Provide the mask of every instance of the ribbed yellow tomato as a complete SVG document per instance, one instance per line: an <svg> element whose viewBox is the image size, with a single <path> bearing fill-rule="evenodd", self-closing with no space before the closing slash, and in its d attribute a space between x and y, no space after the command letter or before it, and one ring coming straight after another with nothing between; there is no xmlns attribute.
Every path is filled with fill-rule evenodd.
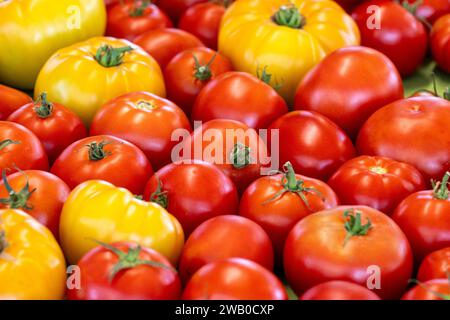
<svg viewBox="0 0 450 320"><path fill-rule="evenodd" d="M339 5L332 1L326 0L238 0L229 7L222 21L219 37L219 50L230 59L238 71L244 71L257 75L265 66L272 77L272 84L281 84L279 92L290 104L293 100L296 88L301 80L307 72L329 53L341 47L360 44L359 30L353 20Z"/></svg>
<svg viewBox="0 0 450 320"><path fill-rule="evenodd" d="M36 82L35 93L36 99L43 91L47 92L48 99L64 105L72 110L80 116L87 126L89 125L98 108L109 100L125 93L137 91L147 91L163 97L165 96L165 89L164 82L160 68L157 62L141 48L125 40L106 37L96 37L57 51L46 63L40 72Z"/></svg>
<svg viewBox="0 0 450 320"><path fill-rule="evenodd" d="M98 245L94 240L110 243L120 241L132 241L153 249L164 255L175 265L181 252L184 242L184 234L178 220L157 204L140 200L124 188L118 188L107 182L96 180L92 180L81 184L72 191L63 208L60 223L60 243L69 262L74 264L87 252Z"/></svg>
<svg viewBox="0 0 450 320"><path fill-rule="evenodd" d="M47 59L57 50L77 42L85 40L95 36L103 35L106 24L106 14L103 0L2 0L0 4L0 83L24 89L32 89L39 71Z"/></svg>
<svg viewBox="0 0 450 320"><path fill-rule="evenodd" d="M4 209L0 211L0 300L7 299L63 299L66 283L66 273L64 256L57 242L50 231L36 220L20 210Z"/></svg>

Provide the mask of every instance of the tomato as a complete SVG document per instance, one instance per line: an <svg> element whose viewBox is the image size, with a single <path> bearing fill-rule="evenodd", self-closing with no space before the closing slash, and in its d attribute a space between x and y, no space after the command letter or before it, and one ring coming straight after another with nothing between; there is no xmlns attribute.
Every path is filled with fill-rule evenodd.
<svg viewBox="0 0 450 320"><path fill-rule="evenodd" d="M179 53L185 50L197 47L203 47L204 45L198 38L191 34L182 30L169 28L164 29L159 29L151 30L142 34L134 39L135 44L141 47L155 59L163 70L172 59L174 57Z"/></svg>
<svg viewBox="0 0 450 320"><path fill-rule="evenodd" d="M48 300L63 299L66 282L66 267L63 254L57 242L49 230L21 210L1 209L0 214L0 284L0 299L7 299L26 300L31 299Z"/></svg>
<svg viewBox="0 0 450 320"><path fill-rule="evenodd" d="M15 0L13 1L1 1L0 8L0 48L11 48L4 50L0 56L0 83L25 89L32 89L40 69L51 55L59 49L104 33L106 21L105 7L102 0Z"/></svg>
<svg viewBox="0 0 450 320"><path fill-rule="evenodd" d="M334 209L326 210L315 213L304 218L292 229L286 241L284 252L284 269L288 282L297 294L301 293L316 285L327 281L338 280L348 281L365 286L374 286L370 289L384 299L394 299L399 298L406 288L412 272L413 258L408 240L397 225L386 215L374 209L364 206L342 206Z"/></svg>
<svg viewBox="0 0 450 320"><path fill-rule="evenodd" d="M450 283L449 285L450 280L444 279L433 279L417 285L411 289L403 295L402 300L450 300Z"/></svg>
<svg viewBox="0 0 450 320"><path fill-rule="evenodd" d="M168 98L179 106L190 116L195 100L202 89L211 81L221 74L232 70L232 66L228 59L219 53L207 48L199 47L200 48L189 49L178 54L168 63L164 72L164 77L166 82Z"/></svg>
<svg viewBox="0 0 450 320"><path fill-rule="evenodd" d="M9 115L22 106L29 103L33 101L28 95L20 91L0 84L0 121L5 120Z"/></svg>
<svg viewBox="0 0 450 320"><path fill-rule="evenodd" d="M252 261L240 258L228 258L230 259L220 260L206 265L201 268L195 273L186 286L182 296L183 300L287 300L287 294L281 282L269 271L258 264Z"/></svg>
<svg viewBox="0 0 450 320"><path fill-rule="evenodd" d="M409 11L400 4L394 1L386 0L371 0L363 3L353 10L352 15L359 27L361 34L361 41L362 45L375 49L385 54L395 65L402 76L408 76L412 74L423 61L427 51L427 32L423 23ZM373 6L377 6L377 11L372 10Z"/></svg>
<svg viewBox="0 0 450 320"><path fill-rule="evenodd" d="M270 123L289 111L285 102L272 87L263 81L249 74L241 72L227 72L217 77L211 81L202 89L195 102L192 112L192 120L208 121L215 119L228 119L240 121L252 128L257 129L267 128Z"/></svg>
<svg viewBox="0 0 450 320"><path fill-rule="evenodd" d="M18 123L32 131L39 139L42 143L50 162L54 161L64 149L74 142L87 136L87 132L80 118L74 113L61 104L49 102L46 98L46 94L42 93L39 98L35 103L31 102L23 106L11 114L7 120Z"/></svg>
<svg viewBox="0 0 450 320"><path fill-rule="evenodd" d="M48 170L48 159L41 143L37 137L29 130L22 125L6 121L0 121L0 171L7 170L7 175L17 171L17 169L27 170L29 169L44 170L44 171Z"/></svg>
<svg viewBox="0 0 450 320"><path fill-rule="evenodd" d="M75 264L85 254L96 246L95 240L107 243L122 241L132 241L138 243L142 246L153 249L164 255L172 264L176 264L184 243L184 235L181 226L177 220L163 208L157 204L140 200L127 190L123 188L119 188L107 182L98 180L90 180L80 185L72 191L63 207L60 223L60 242L66 257L71 264Z"/></svg>
<svg viewBox="0 0 450 320"><path fill-rule="evenodd" d="M35 98L43 92L47 92L49 100L66 106L79 115L86 125L89 125L96 111L105 103L113 98L129 92L142 91L147 91L163 97L165 93L164 82L161 71L156 61L140 48L125 40L103 37L96 37L80 43L67 47L56 52L46 63L39 73L35 89Z"/></svg>
<svg viewBox="0 0 450 320"><path fill-rule="evenodd" d="M380 109L369 118L360 131L357 141L357 148L360 154L383 156L411 164L421 172L427 181L431 179L441 179L445 172L450 169L450 128L448 124L450 120L450 101L434 97L417 97L396 101Z"/></svg>
<svg viewBox="0 0 450 320"><path fill-rule="evenodd" d="M165 257L156 251L130 242L119 242L111 244L102 243L84 255L77 264L80 269L80 288L69 289L67 293L69 300L173 300L179 299L181 292L181 283L176 271Z"/></svg>
<svg viewBox="0 0 450 320"><path fill-rule="evenodd" d="M112 183L119 187L124 187L136 194L141 194L144 188L146 182L153 173L152 167L142 151L132 144L116 137L105 135L98 135L85 138L73 143L61 153L51 168L51 172L59 177L66 182L68 186L72 189L81 183L88 180L99 179L107 181Z"/></svg>
<svg viewBox="0 0 450 320"><path fill-rule="evenodd" d="M319 284L313 287L308 290L301 296L300 300L380 300L380 298L372 291L360 285L351 282L345 281L341 281L337 280L335 281L331 281Z"/></svg>
<svg viewBox="0 0 450 320"><path fill-rule="evenodd" d="M361 156L350 160L342 165L334 174L328 182L329 186L336 192L342 204L347 205L366 205L389 215L391 215L399 203L406 197L415 192L426 189L425 182L420 172L411 165L383 157Z"/></svg>
<svg viewBox="0 0 450 320"><path fill-rule="evenodd" d="M237 213L238 203L238 195L235 187L230 179L217 168L210 164L203 162L195 161L191 163L170 164L157 171L147 184L144 194L144 199L158 203L165 208L178 219L181 224L186 235L188 235L199 225L210 218L220 215Z"/></svg>
<svg viewBox="0 0 450 320"><path fill-rule="evenodd" d="M350 137L354 138L363 124L375 111L389 103L403 98L403 90L402 79L391 61L380 52L366 47L350 47L337 50L323 60L307 74L298 87L295 96L294 109L298 110L302 109L318 112L326 116L347 132Z"/></svg>
<svg viewBox="0 0 450 320"><path fill-rule="evenodd" d="M161 9L167 13L173 20L174 21L178 21L181 15L190 7L198 3L206 2L209 0L160 0L160 2L158 5Z"/></svg>
<svg viewBox="0 0 450 320"><path fill-rule="evenodd" d="M346 10L346 12L351 12L352 7L353 8L358 4L364 0L336 0L335 2L339 4L340 6Z"/></svg>
<svg viewBox="0 0 450 320"><path fill-rule="evenodd" d="M290 161L298 174L326 181L344 162L354 157L355 151L351 141L339 127L327 118L315 112L303 111L293 111L281 117L271 124L269 128L269 133L274 132L278 134L278 140L273 141L272 134L268 135L268 144L271 148L272 162L274 157L278 157L280 165ZM278 145L278 149L273 147Z"/></svg>
<svg viewBox="0 0 450 320"><path fill-rule="evenodd" d="M282 261L282 256L285 240L293 226L304 217L312 213L325 209L329 209L337 206L339 201L334 191L323 182L318 180L295 174L292 166L289 162L283 165L284 173L270 176L261 177L250 185L245 191L240 201L239 214L252 220L259 224L268 234L273 244L278 262Z"/></svg>
<svg viewBox="0 0 450 320"><path fill-rule="evenodd" d="M415 15L423 21L427 21L429 23L433 24L437 19L446 14L450 14L450 1L446 0L422 0L418 5L416 10ZM405 0L402 2L406 2L412 5L417 4L417 0Z"/></svg>
<svg viewBox="0 0 450 320"><path fill-rule="evenodd" d="M157 169L171 162L171 150L178 143L171 139L173 132L177 129L183 129L190 133L191 127L188 119L181 109L171 102L148 92L133 92L118 97L108 102L101 107L93 119L90 131L90 135L99 135L103 134L110 135L126 140L134 144L142 150L151 162L154 168Z"/></svg>
<svg viewBox="0 0 450 320"><path fill-rule="evenodd" d="M450 247L445 247L445 248L435 251L427 255L421 263L418 272L417 279L422 282L434 279L445 278L450 274Z"/></svg>
<svg viewBox="0 0 450 320"><path fill-rule="evenodd" d="M447 14L439 19L433 26L430 39L432 53L434 58L438 64L440 68L450 74L450 14Z"/></svg>

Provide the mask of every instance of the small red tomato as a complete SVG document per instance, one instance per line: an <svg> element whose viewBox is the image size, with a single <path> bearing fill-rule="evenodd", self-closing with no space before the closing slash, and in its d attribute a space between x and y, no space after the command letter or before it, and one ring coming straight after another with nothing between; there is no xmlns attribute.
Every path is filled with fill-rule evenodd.
<svg viewBox="0 0 450 320"><path fill-rule="evenodd" d="M67 295L69 300L174 300L179 299L181 292L181 283L176 271L165 257L156 251L132 243L121 242L108 245L104 243L85 254L77 264L80 269L80 281L79 288L68 288Z"/></svg>
<svg viewBox="0 0 450 320"><path fill-rule="evenodd" d="M431 48L433 56L440 68L450 74L450 14L447 14L439 19L433 26L430 39L431 43Z"/></svg>
<svg viewBox="0 0 450 320"><path fill-rule="evenodd" d="M424 282L425 283L420 283L408 291L403 295L402 300L450 300L450 280L444 279L434 279Z"/></svg>
<svg viewBox="0 0 450 320"><path fill-rule="evenodd" d="M188 283L182 295L182 299L187 300L287 300L287 295L283 285L275 275L263 267L256 263L249 260L238 258L231 258L223 260L215 261L200 268L192 277Z"/></svg>
<svg viewBox="0 0 450 320"><path fill-rule="evenodd" d="M26 104L33 102L32 98L24 93L20 91L0 84L0 120L6 120L7 117L16 110Z"/></svg>
<svg viewBox="0 0 450 320"><path fill-rule="evenodd" d="M198 3L206 2L209 0L160 0L158 4L158 6L168 14L173 20L174 21L178 21L182 14L190 7Z"/></svg>
<svg viewBox="0 0 450 320"><path fill-rule="evenodd" d="M403 6L405 2L409 3L414 10L414 5L418 6L417 7L415 14L417 17L431 24L433 24L437 19L446 14L450 13L450 0L423 0L419 1L415 0L403 0Z"/></svg>
<svg viewBox="0 0 450 320"><path fill-rule="evenodd" d="M450 246L442 249L435 251L427 255L422 262L419 269L417 279L423 282L434 279L445 278L450 274Z"/></svg>
<svg viewBox="0 0 450 320"><path fill-rule="evenodd" d="M350 282L336 280L322 283L311 288L304 293L300 298L300 300L380 300L377 294L363 286Z"/></svg>

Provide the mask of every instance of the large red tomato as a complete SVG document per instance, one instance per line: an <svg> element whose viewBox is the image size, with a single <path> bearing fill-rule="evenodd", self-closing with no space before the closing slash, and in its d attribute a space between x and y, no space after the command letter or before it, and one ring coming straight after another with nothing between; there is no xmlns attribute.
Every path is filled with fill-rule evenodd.
<svg viewBox="0 0 450 320"><path fill-rule="evenodd" d="M291 231L286 241L284 252L284 268L288 282L294 290L298 294L320 283L333 280L343 280L353 282L367 287L384 299L394 299L399 298L406 288L412 272L413 260L410 246L407 239L399 227L386 215L374 209L363 206L344 206L333 209L322 211L308 216L301 220Z"/></svg>
<svg viewBox="0 0 450 320"><path fill-rule="evenodd" d="M5 119L12 113L20 107L26 104L33 102L32 98L24 93L20 91L0 84L0 121Z"/></svg>
<svg viewBox="0 0 450 320"><path fill-rule="evenodd" d="M349 47L340 49L329 55L306 75L298 87L295 97L294 108L298 110L303 109L318 112L328 117L349 134L352 138L356 137L359 130L372 113L391 102L403 98L403 90L402 79L392 62L383 54L375 50L364 47Z"/></svg>
<svg viewBox="0 0 450 320"><path fill-rule="evenodd" d="M429 280L442 278L446 278L450 273L450 246L445 248L435 251L426 256L420 265L417 277L418 280L423 282Z"/></svg>
<svg viewBox="0 0 450 320"><path fill-rule="evenodd" d="M412 8L414 9L414 6L417 6L415 14L417 17L431 24L433 24L437 19L446 14L450 13L450 1L448 0L403 0L403 3L406 2L413 6Z"/></svg>
<svg viewBox="0 0 450 320"><path fill-rule="evenodd" d="M440 67L446 72L450 73L450 14L447 14L439 19L433 26L431 34L431 48L434 58Z"/></svg>
<svg viewBox="0 0 450 320"><path fill-rule="evenodd" d="M342 281L336 280L322 283L311 288L304 293L300 298L300 300L380 300L380 298L372 291L363 286L350 282L346 281Z"/></svg>
<svg viewBox="0 0 450 320"><path fill-rule="evenodd" d="M403 295L402 300L450 300L450 280L444 279L434 279L418 284Z"/></svg>
<svg viewBox="0 0 450 320"><path fill-rule="evenodd" d="M190 7L198 3L205 2L209 1L207 0L159 0L158 6L168 14L173 20L174 21L178 21L178 20L185 11Z"/></svg>

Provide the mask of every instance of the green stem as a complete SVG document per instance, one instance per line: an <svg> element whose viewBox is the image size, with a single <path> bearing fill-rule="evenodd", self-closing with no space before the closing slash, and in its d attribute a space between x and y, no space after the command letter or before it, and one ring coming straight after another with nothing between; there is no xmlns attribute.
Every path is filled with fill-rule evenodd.
<svg viewBox="0 0 450 320"><path fill-rule="evenodd" d="M7 140L0 141L0 150L1 150L9 146L10 145L16 144L20 144L22 142L18 141L16 141L9 139L5 139Z"/></svg>
<svg viewBox="0 0 450 320"><path fill-rule="evenodd" d="M163 191L163 186L161 181L157 176L157 188L150 196L149 202L150 201L158 204L163 208L167 209L168 205L168 200L167 191Z"/></svg>
<svg viewBox="0 0 450 320"><path fill-rule="evenodd" d="M428 292L443 300L450 300L450 294L444 294L440 292L430 289L428 286L421 282L415 279L411 279L407 282L418 285ZM449 288L450 286L450 276L448 276Z"/></svg>
<svg viewBox="0 0 450 320"><path fill-rule="evenodd" d="M217 53L214 54L214 55L207 64L203 65L199 62L198 58L194 54L193 56L195 63L195 70L194 77L199 80L202 81L206 81L212 78L212 72L210 67L211 65L214 61L217 55Z"/></svg>
<svg viewBox="0 0 450 320"><path fill-rule="evenodd" d="M132 17L141 17L144 13L147 8L151 5L151 1L147 0L141 0L143 1L137 0L134 1L134 2L132 11L130 11L129 16Z"/></svg>
<svg viewBox="0 0 450 320"><path fill-rule="evenodd" d="M53 104L48 101L46 92L42 92L36 101L36 106L35 104L34 110L39 117L43 119L50 117L52 114L53 108Z"/></svg>
<svg viewBox="0 0 450 320"><path fill-rule="evenodd" d="M251 151L250 147L247 146L240 143L236 143L233 148L229 156L229 158L234 168L239 169L241 169L247 166L252 162Z"/></svg>
<svg viewBox="0 0 450 320"><path fill-rule="evenodd" d="M446 172L441 182L438 182L432 181L433 193L434 198L437 199L443 200L447 200L449 197L450 192L448 187L450 176L450 172Z"/></svg>
<svg viewBox="0 0 450 320"><path fill-rule="evenodd" d="M346 220L344 226L347 233L343 243L344 247L350 239L354 236L360 236L367 235L368 231L372 228L372 224L369 218L367 218L367 223L363 226L361 219L361 213L356 211L353 209L345 210L343 215Z"/></svg>
<svg viewBox="0 0 450 320"><path fill-rule="evenodd" d="M123 62L122 60L125 54L133 50L132 46L127 46L118 48L114 48L110 45L102 45L97 51L95 57L94 57L97 62L104 67L108 68L111 67L115 67L119 65Z"/></svg>
<svg viewBox="0 0 450 320"><path fill-rule="evenodd" d="M98 161L103 159L112 153L105 150L104 151L104 146L110 143L111 142L106 142L102 141L98 143L97 142L93 142L88 145L85 145L89 148L88 152L89 160L94 161Z"/></svg>
<svg viewBox="0 0 450 320"><path fill-rule="evenodd" d="M296 29L300 29L304 27L306 23L306 19L299 11L295 6L282 6L275 14L273 17L273 21L279 25L288 27Z"/></svg>
<svg viewBox="0 0 450 320"><path fill-rule="evenodd" d="M450 87L447 87L444 92L443 94L443 98L449 101L450 101Z"/></svg>
<svg viewBox="0 0 450 320"><path fill-rule="evenodd" d="M6 175L6 170L2 170L2 176L3 182L5 187L8 192L9 198L0 198L0 203L7 206L12 209L17 209L32 210L33 206L27 203L32 194L36 191L36 188L30 191L28 176L24 172L20 171L25 176L26 182L24 187L20 191L16 192L10 185Z"/></svg>

